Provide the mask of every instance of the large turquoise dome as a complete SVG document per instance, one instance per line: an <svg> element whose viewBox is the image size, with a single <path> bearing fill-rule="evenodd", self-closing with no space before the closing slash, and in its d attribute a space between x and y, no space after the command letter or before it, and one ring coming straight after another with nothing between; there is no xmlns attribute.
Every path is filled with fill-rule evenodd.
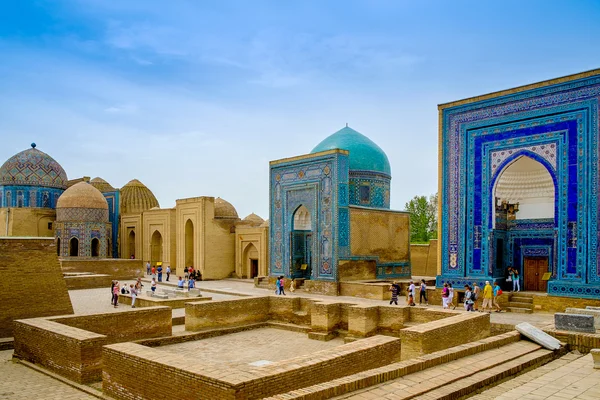
<svg viewBox="0 0 600 400"><path fill-rule="evenodd" d="M349 158L350 162L349 169L354 170L379 172L391 176L391 170L388 158L384 151L376 144L367 137L351 128L347 126L326 138L313 149L310 153L315 153L328 150L337 149L341 149L349 151Z"/></svg>

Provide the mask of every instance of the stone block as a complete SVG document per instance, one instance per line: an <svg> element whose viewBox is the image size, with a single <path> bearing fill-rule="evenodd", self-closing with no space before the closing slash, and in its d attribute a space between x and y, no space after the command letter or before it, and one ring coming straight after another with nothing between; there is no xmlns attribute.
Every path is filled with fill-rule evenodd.
<svg viewBox="0 0 600 400"><path fill-rule="evenodd" d="M562 330L579 332L588 333L595 333L594 321L594 317L591 315L575 314L559 313L555 313L555 328L558 330Z"/></svg>
<svg viewBox="0 0 600 400"><path fill-rule="evenodd" d="M592 356L594 364L594 368L596 369L600 369L600 349L593 349L589 352Z"/></svg>
<svg viewBox="0 0 600 400"><path fill-rule="evenodd" d="M599 331L600 327L600 307L596 310L592 309L571 308L567 308L566 311L567 314L575 314L590 315L594 317L594 328Z"/></svg>
<svg viewBox="0 0 600 400"><path fill-rule="evenodd" d="M515 329L524 336L536 343L550 350L556 350L560 349L560 341L551 336L539 329L528 323L524 322L519 324L515 326Z"/></svg>
<svg viewBox="0 0 600 400"><path fill-rule="evenodd" d="M586 309L591 310L599 310L600 312L600 307L592 306L586 306Z"/></svg>
<svg viewBox="0 0 600 400"><path fill-rule="evenodd" d="M189 297L189 293L187 292L179 291L175 293L176 297Z"/></svg>
<svg viewBox="0 0 600 400"><path fill-rule="evenodd" d="M146 295L150 297L152 297L154 294L154 292L150 291L146 291Z"/></svg>
<svg viewBox="0 0 600 400"><path fill-rule="evenodd" d="M194 288L193 289L189 289L188 292L190 296L197 297L201 296L201 292L200 289Z"/></svg>

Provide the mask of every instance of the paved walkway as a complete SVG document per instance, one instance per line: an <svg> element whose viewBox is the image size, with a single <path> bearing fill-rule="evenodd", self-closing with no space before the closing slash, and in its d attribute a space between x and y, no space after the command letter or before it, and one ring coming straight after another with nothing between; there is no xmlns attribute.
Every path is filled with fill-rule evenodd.
<svg viewBox="0 0 600 400"><path fill-rule="evenodd" d="M571 353L541 367L487 390L476 396L469 398L477 400L495 399L502 400L519 400L524 399L539 400L564 400L568 399L587 400L600 400L600 369L594 369L591 355L582 356Z"/></svg>
<svg viewBox="0 0 600 400"><path fill-rule="evenodd" d="M98 399L52 378L11 360L13 351L8 351L0 351L0 400L31 400L35 399L54 400L85 400Z"/></svg>

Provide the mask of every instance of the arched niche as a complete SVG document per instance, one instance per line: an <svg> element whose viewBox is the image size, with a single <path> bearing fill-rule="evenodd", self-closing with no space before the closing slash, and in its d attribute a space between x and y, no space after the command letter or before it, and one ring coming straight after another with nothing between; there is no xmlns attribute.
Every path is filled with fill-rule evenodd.
<svg viewBox="0 0 600 400"><path fill-rule="evenodd" d="M95 238L91 240L91 256L94 257L99 257L100 249L100 243L99 239Z"/></svg>
<svg viewBox="0 0 600 400"><path fill-rule="evenodd" d="M74 237L70 239L69 244L69 256L74 257L79 256L79 240L76 238Z"/></svg>
<svg viewBox="0 0 600 400"><path fill-rule="evenodd" d="M186 267L194 266L194 226L192 220L188 219L185 225L185 264L183 267L188 266Z"/></svg>
<svg viewBox="0 0 600 400"><path fill-rule="evenodd" d="M161 233L157 230L152 234L151 241L151 262L153 265L157 262L163 262L163 239Z"/></svg>
<svg viewBox="0 0 600 400"><path fill-rule="evenodd" d="M523 220L528 219L553 219L555 215L555 195L556 187L552 176L546 167L538 161L526 155L522 155L503 168L495 182L492 208L500 211L505 210L509 219Z"/></svg>
<svg viewBox="0 0 600 400"><path fill-rule="evenodd" d="M136 249L136 237L135 230L131 230L128 235L128 251L127 256L130 258L135 259L136 257L135 251Z"/></svg>

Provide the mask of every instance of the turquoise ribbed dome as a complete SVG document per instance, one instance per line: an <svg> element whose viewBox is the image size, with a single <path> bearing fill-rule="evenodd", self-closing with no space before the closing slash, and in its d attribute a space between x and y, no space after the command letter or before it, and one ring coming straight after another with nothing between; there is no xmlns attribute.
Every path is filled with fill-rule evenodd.
<svg viewBox="0 0 600 400"><path fill-rule="evenodd" d="M362 134L346 126L340 130L326 138L313 149L310 153L315 153L328 150L337 149L341 149L349 151L349 156L350 162L349 169L354 170L373 171L383 173L391 176L391 170L388 158L384 151L378 145Z"/></svg>

